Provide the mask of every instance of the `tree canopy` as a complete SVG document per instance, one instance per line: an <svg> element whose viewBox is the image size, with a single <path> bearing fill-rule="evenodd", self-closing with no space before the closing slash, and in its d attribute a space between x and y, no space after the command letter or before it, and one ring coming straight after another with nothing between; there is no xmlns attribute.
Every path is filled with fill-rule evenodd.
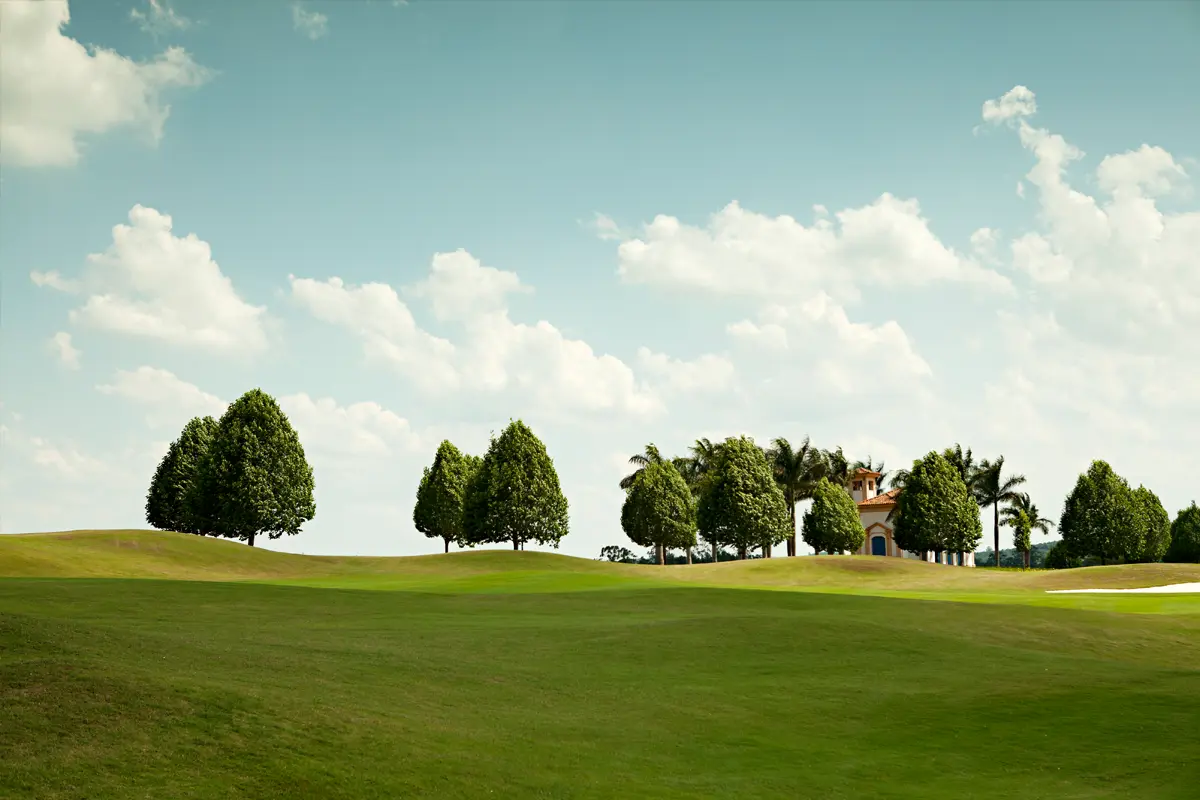
<svg viewBox="0 0 1200 800"><path fill-rule="evenodd" d="M1171 540L1163 560L1176 563L1200 563L1200 510L1194 500L1190 506L1180 511L1171 525L1170 533Z"/></svg>
<svg viewBox="0 0 1200 800"><path fill-rule="evenodd" d="M905 479L903 490L897 495L893 539L899 547L912 552L945 551L954 552L973 552L982 537L982 529L976 501L959 472L942 454L932 452L914 462Z"/></svg>
<svg viewBox="0 0 1200 800"><path fill-rule="evenodd" d="M1145 542L1142 515L1135 506L1134 495L1125 480L1116 474L1106 462L1098 460L1092 462L1087 472L1079 476L1075 485L1066 500L1059 527L1067 552L1076 557L1094 556L1100 558L1103 563L1113 559L1135 560L1141 555Z"/></svg>
<svg viewBox="0 0 1200 800"><path fill-rule="evenodd" d="M1141 541L1140 552L1135 555L1133 560L1144 562L1157 562L1163 559L1171 540L1171 518L1156 494L1144 486L1140 486L1131 494L1139 529L1139 537Z"/></svg>
<svg viewBox="0 0 1200 800"><path fill-rule="evenodd" d="M561 490L557 473L544 445L526 424L518 420L510 423L500 436L492 439L488 450L479 467L468 481L464 512L464 544L512 542L514 550L531 541L557 548L568 532L568 502Z"/></svg>
<svg viewBox="0 0 1200 800"><path fill-rule="evenodd" d="M744 557L748 549L755 547L769 548L784 541L790 532L786 502L763 452L749 437L727 438L718 448L705 476L697 510L697 518L701 536L716 548L721 544L733 544Z"/></svg>
<svg viewBox="0 0 1200 800"><path fill-rule="evenodd" d="M861 548L865 540L865 533L856 503L844 489L822 477L812 491L813 502L802 518L803 540L818 553L823 552L831 553L854 552Z"/></svg>
<svg viewBox="0 0 1200 800"><path fill-rule="evenodd" d="M188 422L177 439L171 445L156 469L147 495L145 510L147 523L161 530L198 534L209 533L202 522L193 514L186 501L188 494L197 478L199 468L218 427L217 421L210 416L194 418Z"/></svg>
<svg viewBox="0 0 1200 800"><path fill-rule="evenodd" d="M442 538L447 553L451 542L462 542L464 538L464 500L469 479L481 462L479 458L464 454L448 440L444 440L439 446L432 465L425 469L417 491L417 498L413 513L414 526L428 538Z"/></svg>
<svg viewBox="0 0 1200 800"><path fill-rule="evenodd" d="M274 399L259 388L244 394L229 407L221 418L187 497L187 507L204 529L226 537L246 540L252 547L257 535L266 534L272 539L299 533L303 524L315 516L313 473L297 434Z"/></svg>
<svg viewBox="0 0 1200 800"><path fill-rule="evenodd" d="M787 556L797 555L797 534L796 503L811 498L817 482L824 470L824 462L821 451L811 445L807 435L798 447L794 447L786 438L780 437L773 440L771 448L767 451L767 457L776 480L785 498L791 530L787 543Z"/></svg>
<svg viewBox="0 0 1200 800"><path fill-rule="evenodd" d="M689 487L674 465L670 461L645 464L636 474L630 485L622 508L621 519L622 528L631 541L641 546L657 548L659 564L664 563L665 550L694 547L696 543L696 515L695 502Z"/></svg>

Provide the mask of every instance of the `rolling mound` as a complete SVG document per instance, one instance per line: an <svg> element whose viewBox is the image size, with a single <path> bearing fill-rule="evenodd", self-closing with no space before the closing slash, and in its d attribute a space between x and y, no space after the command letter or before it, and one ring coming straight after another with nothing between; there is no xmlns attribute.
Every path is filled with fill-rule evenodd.
<svg viewBox="0 0 1200 800"><path fill-rule="evenodd" d="M501 591L506 590L567 590L632 585L698 585L731 588L804 589L862 592L945 592L957 595L1027 592L1077 588L1125 588L1200 581L1200 565L1144 564L1028 572L953 568L914 560L850 556L779 558L666 567L606 563L583 558L536 551L484 550L400 557L310 556L253 548L227 540L156 531L110 530L0 536L0 577L144 578L173 580L278 582L351 588Z"/></svg>

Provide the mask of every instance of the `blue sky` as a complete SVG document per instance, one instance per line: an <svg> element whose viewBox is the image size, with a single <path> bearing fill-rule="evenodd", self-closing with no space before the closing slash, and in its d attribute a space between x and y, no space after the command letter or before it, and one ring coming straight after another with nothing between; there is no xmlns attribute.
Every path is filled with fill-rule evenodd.
<svg viewBox="0 0 1200 800"><path fill-rule="evenodd" d="M477 453L510 417L524 417L547 442L572 507L565 552L589 556L623 539L619 525L621 463L650 440L675 453L700 436L804 437L897 466L958 441L1027 475L1033 500L1053 519L1076 476L1096 457L1158 493L1171 513L1193 500L1200 349L1200 207L1194 190L1200 152L1200 11L1188 3L882 3L382 2L203 4L102 1L67 4L10 2L0 6L0 209L2 277L0 531L141 526L145 482L181 424L258 385L282 399L316 469L318 516L302 535L267 546L312 553L410 554L437 548L410 527L415 481L444 436Z"/></svg>

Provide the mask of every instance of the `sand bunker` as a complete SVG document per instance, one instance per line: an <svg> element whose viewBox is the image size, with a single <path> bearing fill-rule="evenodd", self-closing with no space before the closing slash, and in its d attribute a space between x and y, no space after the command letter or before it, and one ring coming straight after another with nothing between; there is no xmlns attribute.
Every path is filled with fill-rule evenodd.
<svg viewBox="0 0 1200 800"><path fill-rule="evenodd" d="M1119 589L1092 588L1084 589L1050 590L1046 593L1200 593L1200 582L1192 582L1170 585L1139 588Z"/></svg>

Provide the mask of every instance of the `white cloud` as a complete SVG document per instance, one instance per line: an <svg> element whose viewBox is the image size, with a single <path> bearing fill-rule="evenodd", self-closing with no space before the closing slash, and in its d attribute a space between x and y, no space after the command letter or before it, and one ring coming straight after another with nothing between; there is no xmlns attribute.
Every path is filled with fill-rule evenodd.
<svg viewBox="0 0 1200 800"><path fill-rule="evenodd" d="M1007 92L998 99L984 101L982 109L982 117L985 122L1000 122L1028 116L1036 113L1037 108L1035 94L1025 86L1018 85Z"/></svg>
<svg viewBox="0 0 1200 800"><path fill-rule="evenodd" d="M70 333L59 331L51 338L50 345L61 363L69 369L77 371L80 367L80 360L81 352L73 346Z"/></svg>
<svg viewBox="0 0 1200 800"><path fill-rule="evenodd" d="M70 18L67 2L18 0L0 3L0 156L4 163L21 166L70 166L80 158L78 137L82 134L97 134L120 128L131 128L157 144L170 110L160 97L166 89L200 86L211 74L195 62L185 50L172 46L148 62L137 62L101 47L88 48L61 32Z"/></svg>
<svg viewBox="0 0 1200 800"><path fill-rule="evenodd" d="M348 286L338 277L323 282L291 277L293 297L317 318L343 327L361 336L368 356L387 361L427 392L441 394L460 389L490 393L508 393L521 402L551 415L608 411L641 415L658 412L662 404L653 392L638 383L630 367L612 355L596 354L586 342L570 339L546 320L530 325L511 320L506 297L515 292L528 291L516 274L483 265L464 250L434 255L429 277L408 290L411 295L428 300L437 319L457 324L463 334L457 344L434 336L420 328L394 288L382 283Z"/></svg>
<svg viewBox="0 0 1200 800"><path fill-rule="evenodd" d="M398 451L411 452L423 444L422 439L413 432L408 421L375 402L357 402L343 407L330 397L315 399L304 392L279 398L279 403L297 432L306 451L320 455L340 457L386 457Z"/></svg>
<svg viewBox="0 0 1200 800"><path fill-rule="evenodd" d="M191 20L177 13L168 0L147 0L146 9L133 8L130 12L130 19L136 22L142 31L156 38L172 32L185 30L191 26Z"/></svg>
<svg viewBox="0 0 1200 800"><path fill-rule="evenodd" d="M620 240L624 235L615 221L610 216L596 212L590 226L601 240Z"/></svg>
<svg viewBox="0 0 1200 800"><path fill-rule="evenodd" d="M289 276L293 299L319 320L346 328L361 337L366 353L371 360L389 363L425 391L447 391L459 386L459 376L454 366L455 348L448 340L433 336L419 327L408 308L393 288L383 283L370 283L359 286L348 285L336 277L323 281Z"/></svg>
<svg viewBox="0 0 1200 800"><path fill-rule="evenodd" d="M735 384L736 372L733 364L727 357L713 354L706 354L690 361L674 359L665 354L652 352L649 348L642 347L636 352L639 369L658 384L671 391L688 395L728 391Z"/></svg>
<svg viewBox="0 0 1200 800"><path fill-rule="evenodd" d="M804 297L819 289L843 301L857 299L862 287L921 286L937 281L965 282L1007 292L1010 288L1007 279L943 244L932 232L916 200L902 200L886 193L870 205L837 212L837 226L820 213L810 227L787 215L770 217L745 210L735 201L713 216L706 227L689 226L672 216L658 215L645 227L641 236L623 241L618 249L619 275L627 282L689 288L715 293L775 300L782 297Z"/></svg>
<svg viewBox="0 0 1200 800"><path fill-rule="evenodd" d="M70 313L72 323L127 335L148 338L223 354L254 354L269 345L264 327L264 308L250 305L239 296L212 256L210 245L192 234L179 238L172 233L172 217L137 204L129 213L130 224L113 227L113 244L104 252L87 256L88 267L81 281L65 280L55 272L31 274L34 283L62 290L85 291L89 294L84 304Z"/></svg>
<svg viewBox="0 0 1200 800"><path fill-rule="evenodd" d="M321 13L307 10L301 3L294 3L291 8L294 29L311 40L317 40L328 33L328 17Z"/></svg>
<svg viewBox="0 0 1200 800"><path fill-rule="evenodd" d="M104 394L119 396L147 409L147 422L154 427L164 427L181 428L191 418L197 416L208 416L219 417L228 405L218 398L183 380L167 370L143 366L131 371L119 370L111 383L96 386L97 390Z"/></svg>

